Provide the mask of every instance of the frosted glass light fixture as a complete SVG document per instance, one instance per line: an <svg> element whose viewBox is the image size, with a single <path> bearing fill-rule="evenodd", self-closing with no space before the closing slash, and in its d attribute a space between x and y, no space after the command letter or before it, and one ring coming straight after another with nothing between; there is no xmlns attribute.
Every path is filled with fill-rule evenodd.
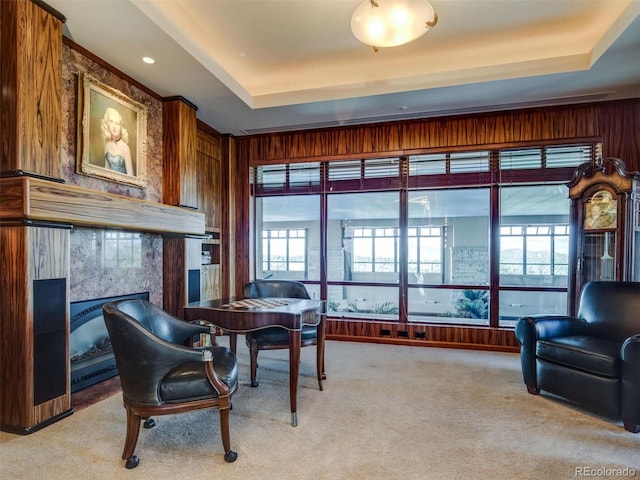
<svg viewBox="0 0 640 480"><path fill-rule="evenodd" d="M363 43L375 47L392 47L402 45L416 40L437 24L438 17L430 3L426 0L364 0L353 13L351 21L351 29L356 38Z"/></svg>

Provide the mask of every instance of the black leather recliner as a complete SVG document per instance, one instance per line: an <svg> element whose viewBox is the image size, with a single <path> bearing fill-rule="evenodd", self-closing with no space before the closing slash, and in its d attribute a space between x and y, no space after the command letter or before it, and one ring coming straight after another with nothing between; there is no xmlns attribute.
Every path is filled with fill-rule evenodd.
<svg viewBox="0 0 640 480"><path fill-rule="evenodd" d="M594 281L586 284L582 290L577 317L550 315L535 315L521 318L516 325L516 336L521 345L521 361L523 377L529 393L537 394L541 391L546 391L587 407L602 415L622 420L626 430L636 433L640 430L640 282L627 282Z"/></svg>
<svg viewBox="0 0 640 480"><path fill-rule="evenodd" d="M149 428L155 425L150 416L173 414L202 409L219 409L220 427L226 462L236 461L237 455L230 447L229 413L231 408L231 397L238 387L238 370L236 357L228 348L221 346L192 348L193 340L203 334L215 334L214 327L185 322L171 315L147 300L130 299L107 303L103 307L104 318L111 342L122 387L123 403L127 413L127 431L122 458L126 460L126 468L135 468L139 461L134 453L139 433L141 419L145 419L145 427Z"/></svg>

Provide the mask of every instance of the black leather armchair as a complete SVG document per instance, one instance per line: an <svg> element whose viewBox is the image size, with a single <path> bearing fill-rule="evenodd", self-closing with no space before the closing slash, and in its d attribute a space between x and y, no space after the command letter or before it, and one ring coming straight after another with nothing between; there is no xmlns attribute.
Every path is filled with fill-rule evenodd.
<svg viewBox="0 0 640 480"><path fill-rule="evenodd" d="M257 357L260 350L282 349L289 348L289 335L287 330L277 327L271 327L247 333L245 337L246 344L250 352L251 386L256 388L259 384L257 377ZM301 282L285 280L258 280L247 283L244 287L244 296L254 298L265 298L270 297L310 299L308 292ZM320 334L324 335L324 318L319 326L303 326L301 334L301 346L318 345L319 328ZM319 389L323 390L322 380L326 378L324 367L324 351L318 346L317 357L317 370Z"/></svg>
<svg viewBox="0 0 640 480"><path fill-rule="evenodd" d="M581 293L577 317L546 315L535 315L521 318L516 325L516 336L521 345L521 361L523 378L529 393L537 394L541 391L549 392L592 409L602 415L622 420L626 430L636 433L640 430L640 283L595 281L587 283Z"/></svg>
<svg viewBox="0 0 640 480"><path fill-rule="evenodd" d="M156 424L150 416L182 413L194 410L214 408L219 410L221 435L227 463L235 461L238 455L230 448L229 414L231 407L231 397L238 387L238 369L235 355L226 347L218 346L193 348L193 339L203 334L214 335L213 327L186 322L174 317L145 299L112 301L103 306L105 323L109 334L122 386L123 401L127 414L127 432L122 458L127 460L126 468L135 468L140 460L134 453L139 433L141 419L145 419L145 427L150 428Z"/></svg>

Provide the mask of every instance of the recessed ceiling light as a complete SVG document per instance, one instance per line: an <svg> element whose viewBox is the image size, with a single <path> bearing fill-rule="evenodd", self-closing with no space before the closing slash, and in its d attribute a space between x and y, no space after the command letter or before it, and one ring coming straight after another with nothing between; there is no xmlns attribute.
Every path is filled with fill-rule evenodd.
<svg viewBox="0 0 640 480"><path fill-rule="evenodd" d="M142 58L143 61L148 64L154 64L155 62L155 60L151 57L146 56Z"/></svg>

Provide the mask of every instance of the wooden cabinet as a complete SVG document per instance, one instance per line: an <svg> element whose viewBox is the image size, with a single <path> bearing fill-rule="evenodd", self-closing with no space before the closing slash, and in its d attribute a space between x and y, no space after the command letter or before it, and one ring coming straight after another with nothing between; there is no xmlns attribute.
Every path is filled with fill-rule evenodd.
<svg viewBox="0 0 640 480"><path fill-rule="evenodd" d="M571 315L577 312L581 289L588 281L628 281L631 277L631 243L632 212L630 201L634 174L627 172L625 164L620 160L615 158L599 159L594 163L589 162L578 167L569 185L569 196L571 200L571 211L572 237L570 265L575 265L570 271L569 311Z"/></svg>

